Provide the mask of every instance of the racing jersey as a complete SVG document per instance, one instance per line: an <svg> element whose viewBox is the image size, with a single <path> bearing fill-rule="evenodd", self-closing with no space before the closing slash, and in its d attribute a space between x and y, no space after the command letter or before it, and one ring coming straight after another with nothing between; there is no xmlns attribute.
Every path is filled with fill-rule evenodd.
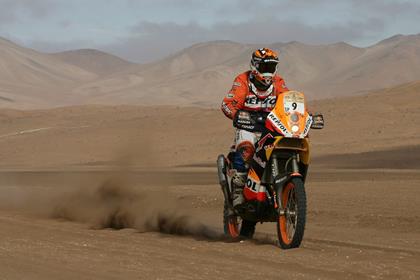
<svg viewBox="0 0 420 280"><path fill-rule="evenodd" d="M273 76L273 87L271 90L270 94L265 97L259 97L253 92L251 83L249 79L251 71L246 71L235 78L232 88L222 102L221 108L223 112L228 118L233 119L238 110L242 110L256 112L270 112L274 107L276 103L278 95L289 90L286 86L283 78L277 75Z"/></svg>

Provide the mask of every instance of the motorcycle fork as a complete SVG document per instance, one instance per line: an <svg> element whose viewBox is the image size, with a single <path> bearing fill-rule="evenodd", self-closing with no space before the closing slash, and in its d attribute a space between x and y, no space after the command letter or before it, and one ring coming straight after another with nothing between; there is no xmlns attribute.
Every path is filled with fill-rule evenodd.
<svg viewBox="0 0 420 280"><path fill-rule="evenodd" d="M293 153L291 157L287 161L285 165L285 169L286 175L282 177L279 176L279 165L277 155L273 153L271 164L271 172L274 183L274 198L275 208L278 209L279 207L279 215L284 215L284 207L280 198L281 196L284 185L293 177L299 176L299 177L303 176L300 173L299 166L298 161L299 163L299 156L297 153ZM290 170L289 168L290 165Z"/></svg>
<svg viewBox="0 0 420 280"><path fill-rule="evenodd" d="M277 156L276 154L273 154L271 160L271 172L270 181L272 182L274 181L275 183L275 179L279 176L279 167ZM274 188L272 188L273 198L274 203L274 207L276 210L279 206L277 202L279 200L277 199L278 193L278 189L277 189L275 184L274 183Z"/></svg>
<svg viewBox="0 0 420 280"><path fill-rule="evenodd" d="M299 160L299 155L296 153L294 153L291 158L291 172L292 170L291 176L301 176L298 162ZM287 169L287 166L286 167Z"/></svg>

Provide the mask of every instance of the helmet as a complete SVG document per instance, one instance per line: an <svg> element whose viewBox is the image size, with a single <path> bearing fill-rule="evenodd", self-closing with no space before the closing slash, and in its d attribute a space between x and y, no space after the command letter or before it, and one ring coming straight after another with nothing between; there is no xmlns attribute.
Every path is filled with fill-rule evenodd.
<svg viewBox="0 0 420 280"><path fill-rule="evenodd" d="M266 48L262 48L257 50L253 53L250 65L252 73L252 78L251 80L256 88L258 89L258 92L267 91L272 85L273 78L276 73L277 69L277 65L279 61L278 56L276 52L270 49Z"/></svg>

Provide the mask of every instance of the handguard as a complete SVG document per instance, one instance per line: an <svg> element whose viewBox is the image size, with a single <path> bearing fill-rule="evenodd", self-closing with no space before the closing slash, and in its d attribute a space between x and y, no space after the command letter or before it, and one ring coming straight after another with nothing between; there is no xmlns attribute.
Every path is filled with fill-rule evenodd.
<svg viewBox="0 0 420 280"><path fill-rule="evenodd" d="M324 127L324 120L323 115L319 113L311 114L313 121L311 125L311 129L323 129Z"/></svg>
<svg viewBox="0 0 420 280"><path fill-rule="evenodd" d="M267 117L268 113L256 112L251 112L247 111L239 110L236 114L233 121L233 125L234 127L252 132L262 132L265 128L265 121Z"/></svg>

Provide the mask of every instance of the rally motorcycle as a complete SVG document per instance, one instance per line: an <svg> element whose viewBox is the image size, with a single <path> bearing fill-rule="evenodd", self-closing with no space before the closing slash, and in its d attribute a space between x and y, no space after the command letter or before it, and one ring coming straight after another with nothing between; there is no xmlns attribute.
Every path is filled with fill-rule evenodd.
<svg viewBox="0 0 420 280"><path fill-rule="evenodd" d="M225 234L234 238L241 236L252 238L257 222L276 222L277 234L280 247L286 249L299 247L303 238L306 219L306 204L305 181L309 164L310 150L308 135L310 129L321 129L324 125L323 115L319 114L309 114L306 107L305 97L303 93L295 91L289 91L282 94L278 99L274 108L268 115L264 116L242 111L236 115L240 116L234 122L235 127L255 132L261 129L261 122L264 127L268 126L276 131L273 144L265 148L267 160L259 189L255 189L255 183L248 179L243 191L255 194L251 196L244 195L246 201L241 205L240 210L233 208L232 201L233 188L232 179L236 172L232 165L234 151L230 152L228 156L220 155L217 160L219 180L224 196L224 204L223 221Z"/></svg>

